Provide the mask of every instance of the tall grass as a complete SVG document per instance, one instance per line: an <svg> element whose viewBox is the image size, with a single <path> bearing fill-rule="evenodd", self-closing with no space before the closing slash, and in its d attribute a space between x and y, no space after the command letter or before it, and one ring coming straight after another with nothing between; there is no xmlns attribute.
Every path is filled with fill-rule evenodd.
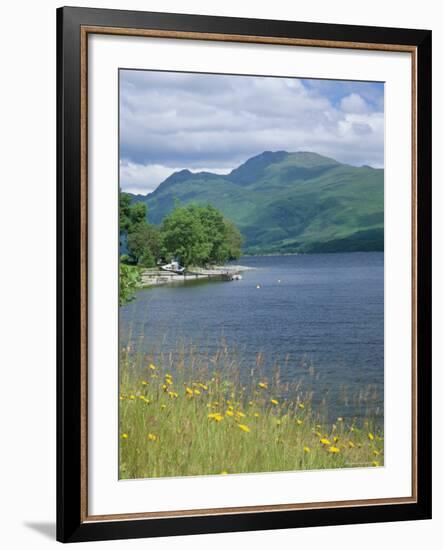
<svg viewBox="0 0 443 550"><path fill-rule="evenodd" d="M154 363L153 358L122 351L120 366L120 475L122 479L305 470L357 467L377 467L383 465L383 433L370 418L361 420L338 417L332 422L327 421L325 411L313 411L312 394L304 391L299 383L281 383L279 369L275 367L271 377L264 377L260 353L256 359L256 366L245 380L237 356L223 345L215 356L203 361L191 353L191 360L186 361L181 353L160 356Z"/></svg>

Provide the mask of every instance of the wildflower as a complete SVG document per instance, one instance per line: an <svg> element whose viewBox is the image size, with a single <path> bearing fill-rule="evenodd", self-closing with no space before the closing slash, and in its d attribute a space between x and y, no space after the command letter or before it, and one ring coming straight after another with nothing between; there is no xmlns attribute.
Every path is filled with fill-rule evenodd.
<svg viewBox="0 0 443 550"><path fill-rule="evenodd" d="M161 404L160 408L161 406L161 409L165 409L166 407L166 405L165 404Z"/></svg>
<svg viewBox="0 0 443 550"><path fill-rule="evenodd" d="M170 378L165 378L165 384L170 385L174 384L173 383L173 380Z"/></svg>
<svg viewBox="0 0 443 550"><path fill-rule="evenodd" d="M193 390L195 395L199 395L201 394L200 390L196 389Z"/></svg>
<svg viewBox="0 0 443 550"><path fill-rule="evenodd" d="M157 440L157 436L156 435L152 433L148 433L147 439L150 441L155 441Z"/></svg>
<svg viewBox="0 0 443 550"><path fill-rule="evenodd" d="M234 409L233 405L229 405L228 408L228 410L233 411Z"/></svg>
<svg viewBox="0 0 443 550"><path fill-rule="evenodd" d="M348 444L349 448L355 448L355 444L351 441L349 441Z"/></svg>
<svg viewBox="0 0 443 550"><path fill-rule="evenodd" d="M268 389L268 383L264 382L259 382L258 384L259 388L264 389Z"/></svg>
<svg viewBox="0 0 443 550"><path fill-rule="evenodd" d="M222 421L224 417L219 413L211 413L209 414L208 415L208 419L214 420L214 421L218 422Z"/></svg>
<svg viewBox="0 0 443 550"><path fill-rule="evenodd" d="M314 431L314 435L315 435L320 438L322 437L322 434L320 432L316 431L315 433Z"/></svg>
<svg viewBox="0 0 443 550"><path fill-rule="evenodd" d="M154 364L150 363L149 365L149 369L154 370L152 371L156 370L156 366Z"/></svg>
<svg viewBox="0 0 443 550"><path fill-rule="evenodd" d="M311 451L310 447L306 446L304 446L303 451L306 453L310 453Z"/></svg>
<svg viewBox="0 0 443 550"><path fill-rule="evenodd" d="M371 466L378 467L380 466L380 462L378 461L373 461L371 464L373 465Z"/></svg>
<svg viewBox="0 0 443 550"><path fill-rule="evenodd" d="M142 380L141 383L141 385L146 386L148 385L148 382L146 380Z"/></svg>
<svg viewBox="0 0 443 550"><path fill-rule="evenodd" d="M258 412L255 412L254 415L255 418L258 418L260 416Z"/></svg>
<svg viewBox="0 0 443 550"><path fill-rule="evenodd" d="M302 425L303 423L304 422L300 419L296 419L296 424L298 425Z"/></svg>
<svg viewBox="0 0 443 550"><path fill-rule="evenodd" d="M198 386L203 389L207 391L208 390L208 386L202 383L199 383Z"/></svg>
<svg viewBox="0 0 443 550"><path fill-rule="evenodd" d="M228 409L225 414L230 417L233 417L234 415L233 411Z"/></svg>
<svg viewBox="0 0 443 550"><path fill-rule="evenodd" d="M171 374L167 373L165 374L165 378L170 379L172 380L173 378Z"/></svg>
<svg viewBox="0 0 443 550"><path fill-rule="evenodd" d="M374 450L373 453L374 456L379 456L380 452L376 450Z"/></svg>
<svg viewBox="0 0 443 550"><path fill-rule="evenodd" d="M129 435L128 437L128 433L122 433L121 436L122 439L128 439Z"/></svg>
<svg viewBox="0 0 443 550"><path fill-rule="evenodd" d="M235 413L238 418L244 418L246 416L243 412L239 411L238 411Z"/></svg>
<svg viewBox="0 0 443 550"><path fill-rule="evenodd" d="M371 442L372 441L374 440L374 436L370 431L368 434L368 438Z"/></svg>
<svg viewBox="0 0 443 550"><path fill-rule="evenodd" d="M340 439L339 438L338 436L334 436L333 441L336 442Z"/></svg>
<svg viewBox="0 0 443 550"><path fill-rule="evenodd" d="M328 452L335 454L340 452L340 449L338 447L334 446L330 446L328 449Z"/></svg>
<svg viewBox="0 0 443 550"><path fill-rule="evenodd" d="M178 393L173 391L170 391L169 393L169 397L173 399L176 398L178 398Z"/></svg>
<svg viewBox="0 0 443 550"><path fill-rule="evenodd" d="M194 393L194 391L190 388L188 387L187 386L185 391L187 396L192 397Z"/></svg>
<svg viewBox="0 0 443 550"><path fill-rule="evenodd" d="M140 400L144 400L145 398L145 396L144 395L140 395L138 396Z"/></svg>
<svg viewBox="0 0 443 550"><path fill-rule="evenodd" d="M303 403L299 403L298 406L301 410L305 409L305 405Z"/></svg>
<svg viewBox="0 0 443 550"><path fill-rule="evenodd" d="M228 475L228 471L224 470L223 469L220 473L220 475Z"/></svg>
<svg viewBox="0 0 443 550"><path fill-rule="evenodd" d="M243 424L238 424L238 427L244 432L248 433L250 432L250 428L247 425Z"/></svg>
<svg viewBox="0 0 443 550"><path fill-rule="evenodd" d="M129 398L131 400L135 400L135 395L130 395Z"/></svg>
<svg viewBox="0 0 443 550"><path fill-rule="evenodd" d="M123 395L120 395L120 399L122 402L125 398Z"/></svg>
<svg viewBox="0 0 443 550"><path fill-rule="evenodd" d="M168 386L165 384L163 384L162 387L163 391L166 392L168 391Z"/></svg>
<svg viewBox="0 0 443 550"><path fill-rule="evenodd" d="M279 403L280 402L276 399L271 399L271 403L274 405L278 405Z"/></svg>
<svg viewBox="0 0 443 550"><path fill-rule="evenodd" d="M324 437L320 439L320 443L322 443L324 445L331 445L331 442L326 438Z"/></svg>

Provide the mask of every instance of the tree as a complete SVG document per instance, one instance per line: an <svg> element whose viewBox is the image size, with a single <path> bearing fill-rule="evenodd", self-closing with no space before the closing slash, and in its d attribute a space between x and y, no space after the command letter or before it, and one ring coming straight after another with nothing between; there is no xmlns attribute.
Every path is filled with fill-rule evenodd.
<svg viewBox="0 0 443 550"><path fill-rule="evenodd" d="M160 250L160 237L158 228L145 222L140 222L139 224L133 225L127 235L127 247L129 257L132 263L140 265L144 267L151 267L155 265L155 257L158 257Z"/></svg>
<svg viewBox="0 0 443 550"><path fill-rule="evenodd" d="M209 263L220 263L240 256L242 239L241 235L235 226L229 221L223 218L222 214L212 205L204 206L192 204L175 208L164 220L161 228L161 232L164 255L176 257L186 266L191 265L203 265Z"/></svg>
<svg viewBox="0 0 443 550"><path fill-rule="evenodd" d="M164 256L169 257L177 257L184 266L194 265L200 265L205 262L211 250L211 246L197 211L198 207L194 205L175 208L163 221L161 232Z"/></svg>
<svg viewBox="0 0 443 550"><path fill-rule="evenodd" d="M135 292L139 285L141 280L140 275L138 268L120 263L119 284L119 306L125 305L134 299Z"/></svg>
<svg viewBox="0 0 443 550"><path fill-rule="evenodd" d="M234 224L230 220L224 219L225 231L225 243L227 247L228 255L229 260L239 259L241 255L241 251L243 242L243 238L240 232Z"/></svg>

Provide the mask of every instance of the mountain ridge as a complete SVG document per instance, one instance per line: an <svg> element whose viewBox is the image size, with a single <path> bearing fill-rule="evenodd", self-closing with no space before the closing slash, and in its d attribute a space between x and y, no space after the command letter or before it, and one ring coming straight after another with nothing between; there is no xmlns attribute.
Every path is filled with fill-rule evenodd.
<svg viewBox="0 0 443 550"><path fill-rule="evenodd" d="M331 252L366 250L383 250L383 202L384 170L367 166L355 167L309 151L288 152L284 151L266 151L250 158L227 174L217 174L203 171L194 173L186 169L175 172L166 178L153 192L146 195L132 195L133 202L144 201L148 207L148 219L153 223L159 224L178 202L183 205L192 202L203 204L211 203L236 224L245 238L244 249L246 253Z"/></svg>

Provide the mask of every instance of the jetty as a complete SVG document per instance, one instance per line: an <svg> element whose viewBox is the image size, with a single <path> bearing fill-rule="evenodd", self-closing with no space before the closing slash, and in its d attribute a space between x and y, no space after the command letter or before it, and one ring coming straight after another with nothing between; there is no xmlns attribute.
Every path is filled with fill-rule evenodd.
<svg viewBox="0 0 443 550"><path fill-rule="evenodd" d="M207 279L232 281L241 279L240 273L251 270L254 268L238 265L231 266L212 266L209 268L191 267L183 273L168 272L157 268L144 269L141 273L141 287L147 287L168 284L182 284L187 282Z"/></svg>

